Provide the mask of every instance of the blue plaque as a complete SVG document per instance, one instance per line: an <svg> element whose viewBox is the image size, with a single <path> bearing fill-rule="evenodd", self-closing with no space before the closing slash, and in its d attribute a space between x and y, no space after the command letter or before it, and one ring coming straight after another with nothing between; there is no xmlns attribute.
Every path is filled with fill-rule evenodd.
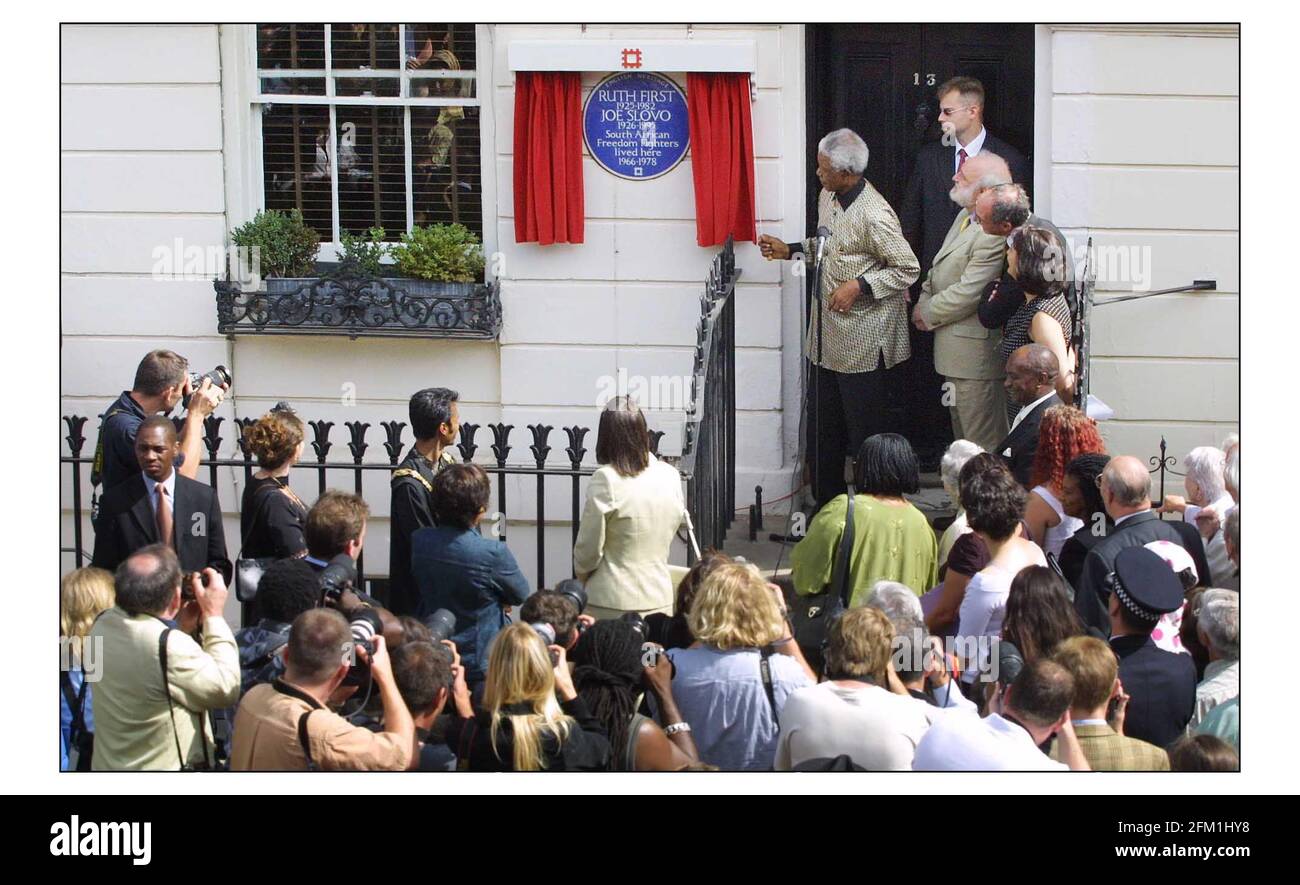
<svg viewBox="0 0 1300 885"><path fill-rule="evenodd" d="M689 144L689 124L685 95L675 82L663 75L643 72L614 73L600 81L588 96L583 115L584 140L591 156L601 167L618 177L630 180L646 180L660 177L675 168L685 155Z"/></svg>

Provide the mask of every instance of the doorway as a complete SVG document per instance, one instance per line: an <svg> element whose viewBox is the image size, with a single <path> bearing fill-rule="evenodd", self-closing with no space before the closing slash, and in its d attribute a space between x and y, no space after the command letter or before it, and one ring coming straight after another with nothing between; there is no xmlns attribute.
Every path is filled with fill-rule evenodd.
<svg viewBox="0 0 1300 885"><path fill-rule="evenodd" d="M855 24L851 25L809 25L806 30L807 97L807 231L815 230L817 197L820 189L815 173L816 144L825 133L844 126L864 137L871 151L866 177L898 212L921 145L941 138L935 87L956 75L977 77L986 90L984 123L989 132L1008 142L1027 158L1030 173L1023 185L1032 192L1034 113L1034 25L983 25L951 24ZM903 374L906 388L900 392L907 416L905 433L920 457L923 470L934 471L952 436L948 411L941 403L941 379L933 369L933 335L910 327L912 355ZM938 246L922 244L919 232L911 244L922 265L922 280L928 272L927 252L931 256ZM949 224L961 210L953 204ZM920 285L913 287L913 305Z"/></svg>

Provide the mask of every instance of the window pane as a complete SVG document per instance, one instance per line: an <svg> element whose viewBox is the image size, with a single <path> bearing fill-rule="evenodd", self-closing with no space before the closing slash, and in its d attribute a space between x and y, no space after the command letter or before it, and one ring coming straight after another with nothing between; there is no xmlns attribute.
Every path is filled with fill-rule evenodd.
<svg viewBox="0 0 1300 885"><path fill-rule="evenodd" d="M407 24L405 29L407 65L413 69L422 69L439 56L446 67L458 70L472 71L476 69L475 26L471 23L454 24Z"/></svg>
<svg viewBox="0 0 1300 885"><path fill-rule="evenodd" d="M398 25L346 24L332 24L331 31L332 68L338 70L359 69L363 68L396 70L399 64L398 37Z"/></svg>
<svg viewBox="0 0 1300 885"><path fill-rule="evenodd" d="M262 69L324 69L324 25L296 24L258 24L258 67Z"/></svg>
<svg viewBox="0 0 1300 885"><path fill-rule="evenodd" d="M325 96L325 79L313 77L264 77L259 80L262 94L275 95L302 95Z"/></svg>
<svg viewBox="0 0 1300 885"><path fill-rule="evenodd" d="M385 227L386 239L395 240L405 231L406 220L405 183L405 146L402 108L373 108L339 107L336 116L339 126L339 201L341 229L360 234L372 226Z"/></svg>
<svg viewBox="0 0 1300 885"><path fill-rule="evenodd" d="M262 121L265 208L285 211L296 208L301 210L308 225L318 231L324 241L332 240L331 193L326 137L329 127L328 108L323 106L289 105L264 105Z"/></svg>
<svg viewBox="0 0 1300 885"><path fill-rule="evenodd" d="M412 121L414 220L417 225L458 222L482 236L481 185L479 143L479 107L455 107L411 108Z"/></svg>
<svg viewBox="0 0 1300 885"><path fill-rule="evenodd" d="M365 96L398 97L400 88L399 78L393 77L389 78L375 77L336 77L336 95L341 96Z"/></svg>

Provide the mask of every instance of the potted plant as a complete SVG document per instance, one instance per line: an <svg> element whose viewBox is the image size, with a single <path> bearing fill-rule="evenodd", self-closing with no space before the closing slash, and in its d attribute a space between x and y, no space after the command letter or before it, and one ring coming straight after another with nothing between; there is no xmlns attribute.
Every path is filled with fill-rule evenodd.
<svg viewBox="0 0 1300 885"><path fill-rule="evenodd" d="M257 249L260 269L258 274L266 279L267 292L287 292L312 282L315 272L315 262L320 240L319 234L306 225L300 210L294 209L287 213L276 210L261 211L251 220L232 232L232 242L250 255Z"/></svg>
<svg viewBox="0 0 1300 885"><path fill-rule="evenodd" d="M391 248L385 240L386 232L383 227L371 227L361 236L355 236L345 230L340 235L341 249L339 256L340 268L351 270L364 275L375 277L383 277L386 266L381 262Z"/></svg>
<svg viewBox="0 0 1300 885"><path fill-rule="evenodd" d="M386 280L392 284L403 287L412 294L464 297L472 295L482 280L485 262L482 246L477 236L461 224L437 224L416 228L404 235L399 244L391 247L390 252L400 273L410 279Z"/></svg>

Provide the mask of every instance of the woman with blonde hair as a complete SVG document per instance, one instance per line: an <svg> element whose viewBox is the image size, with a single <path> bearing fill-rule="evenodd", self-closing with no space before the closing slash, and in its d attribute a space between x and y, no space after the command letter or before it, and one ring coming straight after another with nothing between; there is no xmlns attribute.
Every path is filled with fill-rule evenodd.
<svg viewBox="0 0 1300 885"><path fill-rule="evenodd" d="M94 726L90 682L86 677L87 664L93 668L101 665L97 654L85 655L81 649L97 616L115 604L114 580L110 573L100 568L83 567L62 576L60 590L60 633L63 653L60 663L60 746L61 770L90 770Z"/></svg>
<svg viewBox="0 0 1300 885"><path fill-rule="evenodd" d="M482 709L474 711L462 667L456 665L453 692L455 712L446 734L446 745L456 754L461 771L590 771L607 769L611 750L602 728L574 689L563 647L546 644L530 624L512 624L497 634L490 647Z"/></svg>
<svg viewBox="0 0 1300 885"><path fill-rule="evenodd" d="M304 446L304 424L285 403L278 405L244 430L244 446L256 458L260 467L244 490L241 505L241 558L291 558L305 555L304 526L308 509L289 486L289 474L302 454Z"/></svg>
<svg viewBox="0 0 1300 885"><path fill-rule="evenodd" d="M690 648L668 651L676 669L672 689L682 718L690 725L701 760L725 770L771 770L775 756L781 708L790 694L817 681L790 633L781 589L767 582L752 564L731 561L713 570L698 588L687 619L695 642Z"/></svg>

